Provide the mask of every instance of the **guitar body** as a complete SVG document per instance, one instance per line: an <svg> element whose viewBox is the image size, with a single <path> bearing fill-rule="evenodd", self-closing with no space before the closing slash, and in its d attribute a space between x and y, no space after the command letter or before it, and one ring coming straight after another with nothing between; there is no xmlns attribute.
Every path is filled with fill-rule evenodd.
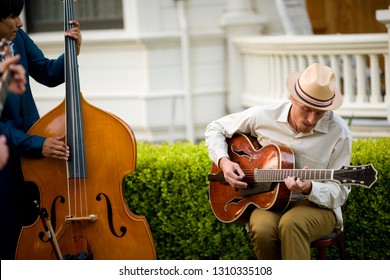
<svg viewBox="0 0 390 280"><path fill-rule="evenodd" d="M209 191L209 198L214 215L221 221L227 223L233 222L240 223L246 223L253 209L257 208L265 210L282 211L289 205L291 195L290 191L283 182L265 183L269 185L260 185L263 183L255 183L253 179L253 171L255 168L262 169L290 169L294 168L295 160L293 152L290 148L273 144L262 147L254 137L242 134L236 134L231 138L227 140L229 157L233 161L239 164L246 175L244 179L248 184L248 189L239 189L231 187L224 179L222 172L214 163L211 168ZM241 191L244 190L245 194Z"/></svg>

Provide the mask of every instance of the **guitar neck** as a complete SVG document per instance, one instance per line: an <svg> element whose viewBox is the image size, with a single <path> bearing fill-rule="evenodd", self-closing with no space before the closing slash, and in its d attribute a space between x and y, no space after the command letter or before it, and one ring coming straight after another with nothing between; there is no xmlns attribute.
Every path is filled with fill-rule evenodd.
<svg viewBox="0 0 390 280"><path fill-rule="evenodd" d="M254 171L254 182L283 182L286 177L293 176L297 177L303 180L313 180L320 181L333 180L334 170L324 169L257 169L257 167Z"/></svg>

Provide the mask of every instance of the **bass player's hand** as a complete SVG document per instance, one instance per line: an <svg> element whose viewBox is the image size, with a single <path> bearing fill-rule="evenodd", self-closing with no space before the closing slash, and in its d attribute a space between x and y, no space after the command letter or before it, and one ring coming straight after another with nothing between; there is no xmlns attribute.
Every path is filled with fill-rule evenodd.
<svg viewBox="0 0 390 280"><path fill-rule="evenodd" d="M68 160L69 158L69 148L65 143L65 137L64 135L62 136L57 136L51 137L46 139L44 143L42 152L43 156L48 157L50 157L63 160Z"/></svg>

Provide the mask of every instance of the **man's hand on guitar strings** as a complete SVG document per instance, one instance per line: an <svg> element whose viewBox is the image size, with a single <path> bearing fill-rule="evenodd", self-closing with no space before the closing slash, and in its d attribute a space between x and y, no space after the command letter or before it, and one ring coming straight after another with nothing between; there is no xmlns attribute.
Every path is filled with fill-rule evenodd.
<svg viewBox="0 0 390 280"><path fill-rule="evenodd" d="M242 180L245 176L245 174L238 163L232 162L229 158L225 157L224 157L220 159L219 164L220 169L223 171L224 177L226 182L233 187L238 188L245 188L247 187L247 183L242 181Z"/></svg>
<svg viewBox="0 0 390 280"><path fill-rule="evenodd" d="M311 180L302 180L299 178L295 176L289 176L283 180L289 190L293 193L300 193L306 195L310 194L312 188L312 184ZM306 165L303 169L309 169Z"/></svg>

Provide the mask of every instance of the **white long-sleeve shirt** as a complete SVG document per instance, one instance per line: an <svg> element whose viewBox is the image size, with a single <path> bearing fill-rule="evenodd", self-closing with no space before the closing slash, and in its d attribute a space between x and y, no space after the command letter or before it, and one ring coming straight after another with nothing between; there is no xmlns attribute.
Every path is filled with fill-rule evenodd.
<svg viewBox="0 0 390 280"><path fill-rule="evenodd" d="M264 147L268 144L276 144L288 146L294 152L295 160L295 168L299 169L307 166L311 169L339 169L344 165L349 165L352 146L352 137L346 122L340 117L331 111L326 112L319 122L316 125L313 130L307 133L298 133L288 124L288 116L291 106L291 102L259 106L253 107L239 113L231 114L223 117L210 123L206 128L205 137L206 144L208 148L210 157L217 166L221 157L228 157L226 138L231 138L235 132L247 133L257 137L258 142ZM350 192L350 187L341 185L333 181L326 181L320 182L312 181L312 192L306 197L311 201L322 207L328 208L334 211L337 221L336 228L342 229L343 223L341 206L345 203Z"/></svg>

